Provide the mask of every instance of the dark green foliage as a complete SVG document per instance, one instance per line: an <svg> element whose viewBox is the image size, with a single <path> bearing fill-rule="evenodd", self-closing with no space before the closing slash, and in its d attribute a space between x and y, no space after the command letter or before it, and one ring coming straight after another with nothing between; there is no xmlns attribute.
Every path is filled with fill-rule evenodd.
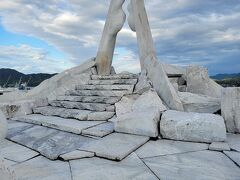
<svg viewBox="0 0 240 180"><path fill-rule="evenodd" d="M50 78L56 74L42 74L44 73L36 74L27 74L29 75L24 74L12 69L0 69L0 86L2 86L6 85L6 87L15 87L16 84L19 84L19 82L24 83L28 83L27 86L32 87L38 86L41 82L45 80Z"/></svg>
<svg viewBox="0 0 240 180"><path fill-rule="evenodd" d="M237 78L231 78L220 80L216 80L216 82L224 87L240 87L240 77L235 77Z"/></svg>

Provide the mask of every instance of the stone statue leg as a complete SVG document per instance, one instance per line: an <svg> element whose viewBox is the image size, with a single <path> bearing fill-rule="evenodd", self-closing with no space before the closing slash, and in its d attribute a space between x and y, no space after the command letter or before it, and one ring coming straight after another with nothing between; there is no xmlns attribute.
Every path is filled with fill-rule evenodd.
<svg viewBox="0 0 240 180"><path fill-rule="evenodd" d="M99 75L109 75L111 70L113 56L115 47L116 39L118 33L122 28L126 19L126 16L122 8L122 6L125 1L126 0L111 0L107 18L105 24L105 25L100 43L96 59L97 70Z"/></svg>
<svg viewBox="0 0 240 180"><path fill-rule="evenodd" d="M131 0L129 7L128 5L129 14L128 21L130 28L134 31L136 31L139 50L140 56L141 69L147 71L147 76L149 77L153 84L154 89L156 90L158 94L165 103L172 109L183 111L183 106L178 95L168 78L161 63L158 61L151 32L147 14L145 7L144 0Z"/></svg>

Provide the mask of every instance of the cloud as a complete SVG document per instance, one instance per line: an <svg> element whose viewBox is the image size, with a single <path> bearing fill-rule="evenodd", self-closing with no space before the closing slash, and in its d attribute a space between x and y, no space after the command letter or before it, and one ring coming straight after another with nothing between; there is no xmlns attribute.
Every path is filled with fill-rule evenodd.
<svg viewBox="0 0 240 180"><path fill-rule="evenodd" d="M240 5L239 0L233 0L229 1L223 0L173 0L169 1L161 0L153 1L145 1L151 27L159 59L168 63L184 65L191 64L197 64L207 66L212 73L235 72L239 72L240 56L240 23L238 23L240 18ZM80 64L85 60L96 55L97 50L110 0L105 1L83 0L10 0L1 0L0 7L0 14L3 26L9 31L38 38L47 42L52 45L65 54L69 61L74 65ZM126 23L118 38L117 43L118 48L116 50L122 55L114 57L114 64L119 70L127 69L135 72L138 71L138 52L135 33L130 31ZM52 61L52 59L47 60Z"/></svg>
<svg viewBox="0 0 240 180"><path fill-rule="evenodd" d="M0 52L0 67L5 68L9 68L9 67L25 73L32 73L34 68L34 72L41 72L54 73L62 71L67 68L69 68L73 66L73 64L68 62L61 59L54 59L50 57L48 52L44 50L37 48L33 48L27 45L22 45L18 46L0 46L1 51Z"/></svg>

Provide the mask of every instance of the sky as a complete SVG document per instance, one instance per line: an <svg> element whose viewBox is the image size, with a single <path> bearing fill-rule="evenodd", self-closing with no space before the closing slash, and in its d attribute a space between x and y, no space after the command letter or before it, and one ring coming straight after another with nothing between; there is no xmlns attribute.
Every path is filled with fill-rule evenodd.
<svg viewBox="0 0 240 180"><path fill-rule="evenodd" d="M79 65L88 59L96 56L97 51L109 5L110 0L0 0L0 68L12 68L25 73L57 73L75 66ZM240 73L240 0L145 0L148 16L159 61L182 66L193 65L200 65L208 68L210 75L221 73ZM117 72L125 71L136 72L140 71L136 34L130 30L126 22L118 36L113 63ZM130 0L126 0L124 8L127 12L126 7Z"/></svg>

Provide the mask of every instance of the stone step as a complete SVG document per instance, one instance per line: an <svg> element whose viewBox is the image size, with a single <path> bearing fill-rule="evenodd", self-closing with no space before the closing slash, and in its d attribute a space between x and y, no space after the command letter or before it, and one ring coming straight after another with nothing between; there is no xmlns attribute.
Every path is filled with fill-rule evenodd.
<svg viewBox="0 0 240 180"><path fill-rule="evenodd" d="M97 75L92 75L91 78L93 80L108 80L123 79L137 79L138 77L138 75L134 74L118 74L114 75L107 76Z"/></svg>
<svg viewBox="0 0 240 180"><path fill-rule="evenodd" d="M107 107L111 106L110 104L94 103L84 103L78 102L62 101L53 101L49 103L51 106L58 107L62 107L70 109L79 109L83 110L98 111L106 111L107 109Z"/></svg>
<svg viewBox="0 0 240 180"><path fill-rule="evenodd" d="M114 104L120 100L122 98L120 97L107 97L101 96L103 97L99 96L58 96L56 99L56 100L61 101L68 101L75 102L92 103L99 103Z"/></svg>
<svg viewBox="0 0 240 180"><path fill-rule="evenodd" d="M112 91L96 90L70 90L66 92L66 95L75 96L95 96L112 97L121 97L128 94L132 94L132 92L130 91L124 91L116 90Z"/></svg>
<svg viewBox="0 0 240 180"><path fill-rule="evenodd" d="M120 85L80 85L76 86L76 90L122 90L133 91L134 87L134 85L128 85L122 84Z"/></svg>
<svg viewBox="0 0 240 180"><path fill-rule="evenodd" d="M115 112L97 112L85 110L71 109L62 108L58 107L48 106L44 106L46 107L42 107L34 108L33 111L36 114L41 114L47 116L56 116L64 118L72 118L83 121L89 120L90 121L105 121L111 118L115 115Z"/></svg>
<svg viewBox="0 0 240 180"><path fill-rule="evenodd" d="M38 114L31 114L33 115L28 115L20 117L14 118L12 119L14 120L22 122L30 123L32 124L39 125L43 126L68 132L76 134L82 134L82 131L89 128L93 127L100 124L104 123L106 121L78 121L74 119L68 119L59 117L51 116L46 116Z"/></svg>
<svg viewBox="0 0 240 180"><path fill-rule="evenodd" d="M137 79L117 79L113 80L89 80L88 84L93 85L112 85L121 84L119 85L124 84L128 84L135 85L137 83Z"/></svg>

